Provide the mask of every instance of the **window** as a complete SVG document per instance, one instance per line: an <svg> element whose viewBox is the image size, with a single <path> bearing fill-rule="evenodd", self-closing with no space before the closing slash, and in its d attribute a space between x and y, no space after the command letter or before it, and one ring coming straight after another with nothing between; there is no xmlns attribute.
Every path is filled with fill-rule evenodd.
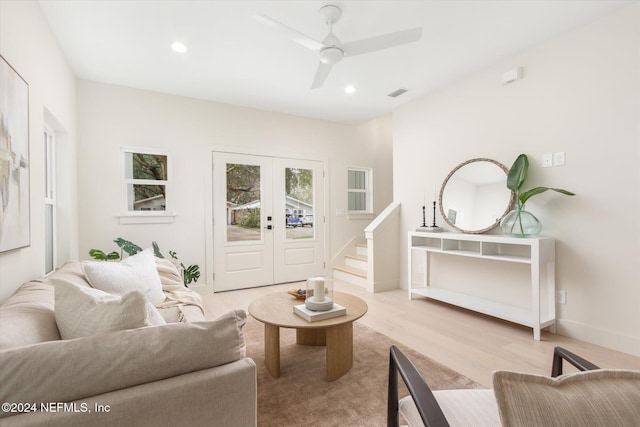
<svg viewBox="0 0 640 427"><path fill-rule="evenodd" d="M169 210L170 204L170 183L169 158L168 154L159 151L134 148L122 148L123 166L123 202L125 214L121 216L121 223L140 222L171 222L157 219L173 217ZM152 218L152 220L139 220L142 218ZM138 220L123 219L134 217Z"/></svg>
<svg viewBox="0 0 640 427"><path fill-rule="evenodd" d="M45 176L45 196L44 200L45 210L45 274L54 270L56 262L56 205L55 182L55 133L50 129L45 126L44 131Z"/></svg>
<svg viewBox="0 0 640 427"><path fill-rule="evenodd" d="M372 213L371 178L371 170L363 168L348 168L348 211L351 213Z"/></svg>

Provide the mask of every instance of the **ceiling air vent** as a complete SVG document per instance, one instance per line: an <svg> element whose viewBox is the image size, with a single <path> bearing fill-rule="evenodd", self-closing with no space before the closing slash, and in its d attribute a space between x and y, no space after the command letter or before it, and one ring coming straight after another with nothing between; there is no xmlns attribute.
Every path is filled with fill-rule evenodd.
<svg viewBox="0 0 640 427"><path fill-rule="evenodd" d="M387 95L390 97L396 98L397 97L407 92L407 89L400 88Z"/></svg>

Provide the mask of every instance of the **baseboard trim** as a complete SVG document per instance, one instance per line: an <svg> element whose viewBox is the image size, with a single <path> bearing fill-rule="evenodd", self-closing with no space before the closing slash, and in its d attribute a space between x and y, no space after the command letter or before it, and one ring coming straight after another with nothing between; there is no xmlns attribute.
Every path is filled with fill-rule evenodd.
<svg viewBox="0 0 640 427"><path fill-rule="evenodd" d="M640 337L637 337L603 328L600 328L566 319L556 319L556 332L557 334L577 339L618 351L640 357Z"/></svg>

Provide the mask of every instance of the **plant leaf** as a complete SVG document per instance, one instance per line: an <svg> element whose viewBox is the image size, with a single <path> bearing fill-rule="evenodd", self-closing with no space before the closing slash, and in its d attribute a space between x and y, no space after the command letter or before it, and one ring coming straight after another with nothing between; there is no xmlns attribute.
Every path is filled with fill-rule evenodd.
<svg viewBox="0 0 640 427"><path fill-rule="evenodd" d="M108 260L116 260L120 258L120 256L117 252L113 251L111 253L107 254L105 259Z"/></svg>
<svg viewBox="0 0 640 427"><path fill-rule="evenodd" d="M115 242L120 248L130 256L134 255L142 251L142 248L131 242L123 239L122 238L118 238L113 241Z"/></svg>
<svg viewBox="0 0 640 427"><path fill-rule="evenodd" d="M105 260L106 258L106 256L104 252L100 250L96 249L90 249L89 251L89 255L93 258L97 260Z"/></svg>
<svg viewBox="0 0 640 427"><path fill-rule="evenodd" d="M199 267L198 265L190 265L189 267L185 268L184 269L184 264L180 264L183 266L184 270L184 282L185 286L186 286L192 282L197 282L200 276Z"/></svg>
<svg viewBox="0 0 640 427"><path fill-rule="evenodd" d="M153 241L152 243L153 251L154 249L154 254L156 257L164 259L164 257L160 251L157 242Z"/></svg>
<svg viewBox="0 0 640 427"><path fill-rule="evenodd" d="M517 194L525 181L526 180L529 166L529 162L527 156L524 154L520 154L511 167L508 173L507 180L507 188L508 188Z"/></svg>
<svg viewBox="0 0 640 427"><path fill-rule="evenodd" d="M575 195L575 194L566 190L554 188L544 187L537 187L522 193L519 196L520 204L524 205L528 199L535 195L545 192L549 190L555 191L559 193L571 196Z"/></svg>

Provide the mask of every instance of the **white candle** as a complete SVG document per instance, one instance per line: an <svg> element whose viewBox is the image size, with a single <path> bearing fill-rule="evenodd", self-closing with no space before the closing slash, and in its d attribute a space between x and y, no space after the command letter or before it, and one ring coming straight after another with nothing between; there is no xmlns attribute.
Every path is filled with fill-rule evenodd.
<svg viewBox="0 0 640 427"><path fill-rule="evenodd" d="M312 281L313 283L314 293L313 297L316 302L320 302L324 301L325 296L324 293L324 279L322 278L317 278Z"/></svg>

